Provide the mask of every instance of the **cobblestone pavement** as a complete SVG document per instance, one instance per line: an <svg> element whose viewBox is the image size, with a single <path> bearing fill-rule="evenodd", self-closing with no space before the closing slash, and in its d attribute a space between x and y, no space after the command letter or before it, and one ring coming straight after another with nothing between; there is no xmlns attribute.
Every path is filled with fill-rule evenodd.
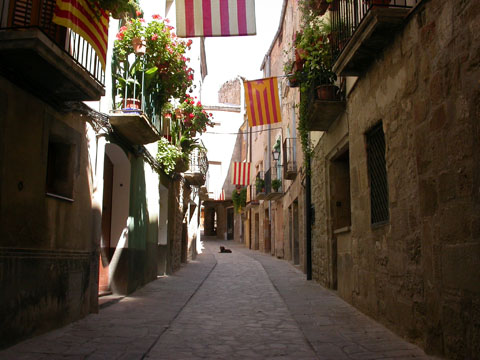
<svg viewBox="0 0 480 360"><path fill-rule="evenodd" d="M304 275L285 261L261 253L248 250L233 242L207 241L204 253L172 276L160 278L125 298L116 299L115 303L70 325L23 342L0 352L0 359L266 359L430 359L419 348L401 339L370 319L318 284L306 280ZM217 253L221 244L233 250L231 254Z"/></svg>

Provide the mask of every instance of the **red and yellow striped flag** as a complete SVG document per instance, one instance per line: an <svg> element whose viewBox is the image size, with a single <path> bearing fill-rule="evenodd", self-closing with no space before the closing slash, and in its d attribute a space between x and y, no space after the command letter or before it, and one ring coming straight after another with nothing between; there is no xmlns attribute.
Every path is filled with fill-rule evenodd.
<svg viewBox="0 0 480 360"><path fill-rule="evenodd" d="M276 76L263 79L244 82L245 96L247 107L247 113L249 125L250 127L276 123L281 122L281 115L278 91L278 84Z"/></svg>
<svg viewBox="0 0 480 360"><path fill-rule="evenodd" d="M177 36L182 37L201 37L224 36L235 36L256 35L255 12L255 0L176 0L176 20Z"/></svg>
<svg viewBox="0 0 480 360"><path fill-rule="evenodd" d="M247 186L245 185L250 185L250 175L251 163L249 162L233 162L232 165L232 184L236 185Z"/></svg>
<svg viewBox="0 0 480 360"><path fill-rule="evenodd" d="M57 0L53 20L53 22L62 26L69 28L84 38L93 48L97 54L104 70L105 70L108 38L108 29L109 15L105 10L100 10L100 16L96 14L99 10L94 8L91 2L87 0Z"/></svg>

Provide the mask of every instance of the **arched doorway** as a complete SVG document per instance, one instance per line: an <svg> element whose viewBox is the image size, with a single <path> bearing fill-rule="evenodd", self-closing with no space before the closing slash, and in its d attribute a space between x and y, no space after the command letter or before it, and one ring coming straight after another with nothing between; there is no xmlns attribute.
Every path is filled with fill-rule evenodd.
<svg viewBox="0 0 480 360"><path fill-rule="evenodd" d="M111 292L112 286L112 274L116 270L114 264L112 268L112 262L114 255L118 258L117 249L120 253L122 249L128 247L128 243L125 240L129 210L130 192L130 180L131 168L129 159L123 150L116 144L108 143L105 148L103 182L102 228L102 234L100 246L99 277L99 295Z"/></svg>

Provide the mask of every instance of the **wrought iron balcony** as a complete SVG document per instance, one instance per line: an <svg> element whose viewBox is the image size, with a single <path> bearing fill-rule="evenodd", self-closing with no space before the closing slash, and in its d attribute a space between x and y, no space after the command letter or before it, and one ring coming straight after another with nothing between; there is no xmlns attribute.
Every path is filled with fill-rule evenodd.
<svg viewBox="0 0 480 360"><path fill-rule="evenodd" d="M184 174L185 178L190 185L201 186L205 184L207 171L208 171L208 161L206 153L195 148L190 155L190 159L189 168Z"/></svg>
<svg viewBox="0 0 480 360"><path fill-rule="evenodd" d="M336 2L335 11L332 11L332 30L331 37L334 59L333 71L338 75L347 76L359 76L367 69L376 57L392 40L394 32L399 28L411 10L420 0L333 0Z"/></svg>
<svg viewBox="0 0 480 360"><path fill-rule="evenodd" d="M121 74L117 76L130 85L125 87L124 92L117 95L116 99L117 103L116 105L117 109L111 111L110 120L115 129L119 132L133 144L147 144L159 140L161 135L166 135L165 129L169 127L169 121L161 116L161 114L157 113L155 108L153 94L142 90L146 88L144 71L137 71L133 76L127 73Z"/></svg>
<svg viewBox="0 0 480 360"><path fill-rule="evenodd" d="M255 179L255 185L254 183L255 189L255 200L264 200L266 195L266 185L264 177L264 173L263 171L259 171L256 176Z"/></svg>
<svg viewBox="0 0 480 360"><path fill-rule="evenodd" d="M248 185L247 188L247 197L246 201L247 205L246 204L246 209L249 209L255 206L259 205L259 201L256 197L256 189L255 185Z"/></svg>
<svg viewBox="0 0 480 360"><path fill-rule="evenodd" d="M67 28L51 23L56 0L5 0L0 15L0 70L2 74L21 87L33 93L40 98L55 106L60 106L68 101L90 101L99 100L104 93L105 74L103 70L99 59L92 47L80 36Z"/></svg>
<svg viewBox="0 0 480 360"><path fill-rule="evenodd" d="M283 175L284 179L294 180L297 174L296 151L296 138L285 138L283 145L283 167L284 173Z"/></svg>
<svg viewBox="0 0 480 360"><path fill-rule="evenodd" d="M266 193L265 200L275 200L281 198L283 195L283 190L282 175L281 177L282 171L282 165L277 165L269 169L265 174L265 187Z"/></svg>

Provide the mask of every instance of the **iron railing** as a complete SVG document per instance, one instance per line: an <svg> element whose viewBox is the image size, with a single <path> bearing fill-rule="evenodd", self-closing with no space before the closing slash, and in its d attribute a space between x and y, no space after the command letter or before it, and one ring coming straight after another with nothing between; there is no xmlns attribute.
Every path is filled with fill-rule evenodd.
<svg viewBox="0 0 480 360"><path fill-rule="evenodd" d="M259 171L256 176L255 178L255 182L253 185L255 189L254 194L255 192L255 194L254 198L257 199L259 194L265 194L265 178L264 173L263 171Z"/></svg>
<svg viewBox="0 0 480 360"><path fill-rule="evenodd" d="M208 169L208 160L205 151L200 151L199 149L195 149L191 152L190 157L189 169L188 172L193 173L199 173L205 176L206 176Z"/></svg>
<svg viewBox="0 0 480 360"><path fill-rule="evenodd" d="M88 42L75 32L52 22L53 14L55 7L55 0L5 0L0 11L0 29L5 30L39 29L62 50L67 54L94 79L103 86L105 85L105 73L101 65L100 60L92 46Z"/></svg>
<svg viewBox="0 0 480 360"><path fill-rule="evenodd" d="M282 174L283 168L282 170L283 165L276 165L265 172L265 191L267 195L273 192L279 193L283 192Z"/></svg>
<svg viewBox="0 0 480 360"><path fill-rule="evenodd" d="M118 69L118 74L113 76L113 82L118 81L118 78L122 78L126 85L123 91L118 90L117 95L122 99L120 103L115 101L115 108L120 108L122 112L131 113L136 113L145 114L154 127L158 130L161 135L166 135L170 126L170 120L162 117L160 112L157 112L155 105L155 96L158 96L158 91L156 95L153 91L146 91L145 74L145 69L136 72L132 75L128 69ZM129 65L122 64L125 68L129 68ZM144 55L135 54L136 55L131 55L136 57Z"/></svg>
<svg viewBox="0 0 480 360"><path fill-rule="evenodd" d="M420 0L335 0L335 10L331 12L331 23L332 31L330 39L332 46L333 60L335 61L339 56L354 33L368 13L373 9L377 7L404 8L413 8Z"/></svg>

